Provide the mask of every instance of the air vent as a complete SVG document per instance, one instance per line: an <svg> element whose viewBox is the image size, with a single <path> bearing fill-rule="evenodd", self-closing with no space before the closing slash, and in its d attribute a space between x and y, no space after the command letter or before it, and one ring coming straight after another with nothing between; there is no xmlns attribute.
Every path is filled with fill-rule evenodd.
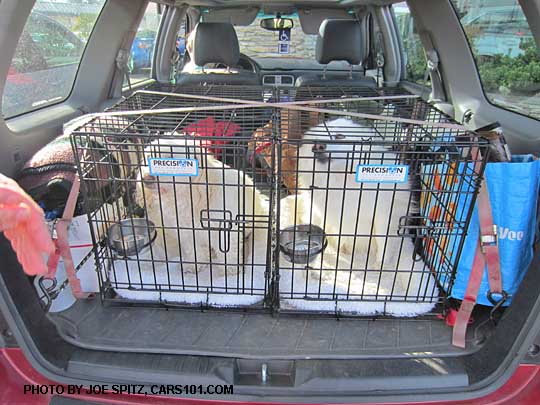
<svg viewBox="0 0 540 405"><path fill-rule="evenodd" d="M263 85L282 86L293 86L294 84L294 76L290 75L267 75L263 76Z"/></svg>
<svg viewBox="0 0 540 405"><path fill-rule="evenodd" d="M294 78L291 76L281 76L281 81L282 85L292 85L294 82Z"/></svg>

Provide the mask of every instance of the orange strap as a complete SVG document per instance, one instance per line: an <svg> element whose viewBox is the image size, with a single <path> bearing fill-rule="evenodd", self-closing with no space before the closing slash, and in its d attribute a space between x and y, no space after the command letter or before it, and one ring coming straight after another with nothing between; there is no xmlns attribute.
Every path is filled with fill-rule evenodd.
<svg viewBox="0 0 540 405"><path fill-rule="evenodd" d="M459 347L465 348L466 330L473 310L475 305L486 265L487 265L488 280L490 288L488 294L488 298L495 304L492 298L493 294L500 294L504 299L505 295L502 289L502 284L500 266L500 259L497 236L497 230L496 226L493 222L492 212L486 180L484 179L478 195L478 210L480 225L480 233L475 256L473 262L472 267L464 297L454 323L453 336L452 344Z"/></svg>
<svg viewBox="0 0 540 405"><path fill-rule="evenodd" d="M60 255L62 257L67 276L74 298L87 298L89 294L83 292L80 284L80 280L77 277L69 243L68 229L73 217L75 210L80 187L79 175L75 176L64 210L62 218L57 221L56 226L56 230L57 236L55 241L56 249L55 253L50 256L48 262L48 272L47 277L52 278L56 273Z"/></svg>

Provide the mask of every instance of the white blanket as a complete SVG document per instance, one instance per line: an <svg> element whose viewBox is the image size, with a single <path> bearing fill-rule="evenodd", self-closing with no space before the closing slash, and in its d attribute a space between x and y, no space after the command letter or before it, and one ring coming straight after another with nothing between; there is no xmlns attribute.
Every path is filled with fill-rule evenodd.
<svg viewBox="0 0 540 405"><path fill-rule="evenodd" d="M139 261L134 257L113 261L109 273L111 283L118 295L124 298L133 300L156 301L168 303L200 304L218 307L233 307L253 305L263 300L265 292L265 282L264 278L265 268L265 255L253 258L255 265L251 265L251 259L244 267L244 271L239 274L229 274L225 277L214 270L206 269L197 273L182 272L179 258L171 258L168 264L156 262L152 263L150 249L146 248L139 256ZM152 246L153 257L165 257L158 247Z"/></svg>
<svg viewBox="0 0 540 405"><path fill-rule="evenodd" d="M412 317L428 312L435 306L438 294L438 289L434 279L428 268L421 261L416 264L411 272L411 266L403 266L399 270L373 269L366 271L351 269L350 263L342 259L337 263L338 271L332 270L336 268L336 256L326 251L323 265L317 258L311 264L319 264L312 270L305 270L303 265L294 265L281 258L280 271L281 308L311 311L338 312L360 315L372 315L383 314L402 317Z"/></svg>
<svg viewBox="0 0 540 405"><path fill-rule="evenodd" d="M428 268L421 263L415 266L414 271L401 270L397 271L334 271L328 269L335 268L335 256L325 253L324 270L321 278L318 270L305 271L302 266L290 264L282 255L280 259L280 291L282 308L309 311L340 312L361 315L371 315L384 314L402 317L416 316L430 311L436 302L438 291L435 281ZM210 281L210 270L200 271L197 278L194 273L184 273L183 279L178 258L171 260L168 269L165 263L152 263L149 251L147 248L139 257L147 262L132 258L114 261L109 272L110 280L113 287L120 297L132 300L157 301L169 303L200 304L222 307L250 306L259 303L263 300L265 285L265 253L260 251L255 259L256 265L246 264L244 268L244 274L223 276L214 275ZM346 269L347 264L342 261L338 264L340 269ZM183 290L195 290L198 282L198 292L184 292ZM424 296L428 297L425 302L420 302ZM359 295L363 295L364 300L360 300ZM214 291L208 288L214 286Z"/></svg>

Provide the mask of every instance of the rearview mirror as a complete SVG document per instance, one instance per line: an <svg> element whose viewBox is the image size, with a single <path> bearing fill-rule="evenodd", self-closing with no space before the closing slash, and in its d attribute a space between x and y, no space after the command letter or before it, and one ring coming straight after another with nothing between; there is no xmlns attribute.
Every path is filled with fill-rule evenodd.
<svg viewBox="0 0 540 405"><path fill-rule="evenodd" d="M261 28L272 31L276 31L284 29L291 29L294 27L294 23L292 19L288 18L283 18L280 17L276 18L267 18L261 19L260 24Z"/></svg>

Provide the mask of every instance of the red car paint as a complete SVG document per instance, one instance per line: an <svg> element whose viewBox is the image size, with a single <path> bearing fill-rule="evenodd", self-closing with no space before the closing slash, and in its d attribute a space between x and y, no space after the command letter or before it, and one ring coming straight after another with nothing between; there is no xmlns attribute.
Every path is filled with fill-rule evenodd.
<svg viewBox="0 0 540 405"><path fill-rule="evenodd" d="M56 384L37 372L29 363L20 349L15 348L0 349L0 404L27 404L44 405L49 403L51 395L44 396L23 394L23 384ZM510 379L499 389L490 395L472 400L457 401L438 401L422 402L422 404L455 405L531 405L540 403L540 365L521 365ZM73 398L105 404L126 404L130 405L141 404L158 404L169 405L180 404L184 405L227 404L257 404L252 402L246 402L206 400L154 396L109 394L109 395L91 395L70 396ZM404 405L421 404L413 402L403 402Z"/></svg>

